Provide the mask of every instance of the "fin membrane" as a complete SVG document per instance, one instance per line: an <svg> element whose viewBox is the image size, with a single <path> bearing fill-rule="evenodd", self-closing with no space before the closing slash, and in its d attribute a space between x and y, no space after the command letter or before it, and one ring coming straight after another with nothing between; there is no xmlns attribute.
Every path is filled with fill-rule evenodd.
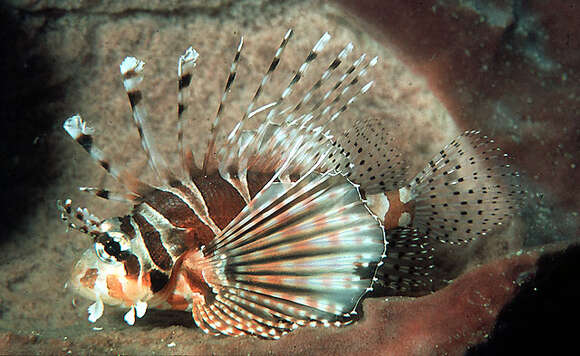
<svg viewBox="0 0 580 356"><path fill-rule="evenodd" d="M385 248L384 231L380 224L363 203L357 188L341 175L311 173L295 183L274 183L260 191L246 208L224 229L222 234L204 249L203 276L216 294L215 301L200 314L203 322L219 332L232 328L267 338L275 338L302 325L310 324L339 325L348 322L361 297L371 289L377 266L384 255ZM193 308L203 308L200 304Z"/></svg>
<svg viewBox="0 0 580 356"><path fill-rule="evenodd" d="M335 155L343 154L351 163L347 176L354 182L360 185L366 194L372 194L399 189L407 182L406 176L408 167L401 154L396 148L397 144L394 136L388 134L388 130L380 119L368 119L355 122L352 129L347 132L341 137L337 137Z"/></svg>
<svg viewBox="0 0 580 356"><path fill-rule="evenodd" d="M415 229L405 228L396 228L387 233L388 248L387 256L377 272L377 290L372 294L391 295L418 295L425 294L433 290L434 264L434 254L435 250L429 240L429 237L422 234Z"/></svg>
<svg viewBox="0 0 580 356"><path fill-rule="evenodd" d="M444 243L457 244L465 243L486 235L508 221L510 217L516 213L522 194L521 188L517 182L518 175L508 163L508 156L499 149L492 140L476 131L466 131L437 154L419 174L409 184L411 195L415 200L416 208L413 224L419 231Z"/></svg>

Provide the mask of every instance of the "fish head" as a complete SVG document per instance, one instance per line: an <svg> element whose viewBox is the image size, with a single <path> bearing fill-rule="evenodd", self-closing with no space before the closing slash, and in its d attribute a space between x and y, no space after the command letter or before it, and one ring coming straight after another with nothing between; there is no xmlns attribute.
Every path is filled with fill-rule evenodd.
<svg viewBox="0 0 580 356"><path fill-rule="evenodd" d="M151 298L153 294L150 288L150 282L146 281L149 275L142 267L139 245L121 229L122 218L112 218L102 222L98 233L93 233L93 242L73 267L72 274L69 285L76 294L100 304L104 303L111 305L133 306L140 302L144 302Z"/></svg>

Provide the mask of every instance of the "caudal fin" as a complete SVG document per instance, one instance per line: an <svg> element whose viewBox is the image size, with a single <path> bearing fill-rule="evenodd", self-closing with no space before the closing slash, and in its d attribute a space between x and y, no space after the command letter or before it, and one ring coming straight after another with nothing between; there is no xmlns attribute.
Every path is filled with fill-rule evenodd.
<svg viewBox="0 0 580 356"><path fill-rule="evenodd" d="M408 185L410 197L415 203L415 212L413 224L420 232L445 243L454 244L462 244L484 236L504 225L517 211L522 195L522 191L517 179L520 175L509 165L509 157L489 138L476 131L466 131L440 151Z"/></svg>

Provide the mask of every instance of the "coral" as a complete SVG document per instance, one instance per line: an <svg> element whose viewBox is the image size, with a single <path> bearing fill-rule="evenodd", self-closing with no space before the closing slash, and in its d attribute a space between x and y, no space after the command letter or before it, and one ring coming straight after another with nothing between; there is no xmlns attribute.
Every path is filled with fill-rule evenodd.
<svg viewBox="0 0 580 356"><path fill-rule="evenodd" d="M580 293L580 287L575 283L580 265L580 245L573 245L562 251L547 253L541 256L537 263L537 269L533 277L522 284L518 293L502 310L498 316L496 324L488 340L470 349L467 355L525 354L556 353L566 354L576 347L575 338L575 329L570 327L580 316L576 306Z"/></svg>

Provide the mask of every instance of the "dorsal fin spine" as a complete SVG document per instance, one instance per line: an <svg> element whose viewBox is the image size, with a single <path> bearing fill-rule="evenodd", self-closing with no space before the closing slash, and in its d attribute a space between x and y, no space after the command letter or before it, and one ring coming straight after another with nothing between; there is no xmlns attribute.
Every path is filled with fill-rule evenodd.
<svg viewBox="0 0 580 356"><path fill-rule="evenodd" d="M202 170L204 175L208 173L210 163L215 164L215 143L217 136L217 131L220 121L222 112L225 106L229 90L235 79L237 71L237 67L243 46L243 37L241 37L234 58L230 67L229 74L220 101L216 115L210 129L210 137L204 158Z"/></svg>
<svg viewBox="0 0 580 356"><path fill-rule="evenodd" d="M239 133L242 130L245 120L253 116L258 112L260 112L278 104L275 102L265 105L253 111L254 106L261 95L264 87L269 80L272 74L278 66L281 57L287 45L293 34L293 30L289 29L286 33L272 60L257 89L248 106L244 115L230 134L228 140L231 142Z"/></svg>
<svg viewBox="0 0 580 356"><path fill-rule="evenodd" d="M148 161L153 170L161 180L167 182L173 180L173 175L164 159L161 155L155 144L153 136L147 120L147 114L142 102L143 97L140 85L143 80L143 71L145 63L141 60L134 57L126 57L120 65L120 71L123 77L124 86L131 105L133 120L136 127L140 135L142 147L148 157Z"/></svg>
<svg viewBox="0 0 580 356"><path fill-rule="evenodd" d="M308 69L310 65L310 63L316 59L320 51L322 51L327 44L331 37L329 33L325 32L312 49L291 80L287 86L283 91L281 95L277 101L275 106L271 108L266 118L267 121L272 121L277 113L276 109L292 92L294 87L300 80L304 75Z"/></svg>
<svg viewBox="0 0 580 356"><path fill-rule="evenodd" d="M195 163L194 161L193 154L189 157L183 144L183 127L184 121L183 114L187 109L186 97L188 97L190 93L190 87L193 69L196 65L199 54L191 47L189 47L184 54L179 57L178 62L177 76L178 80L177 113L177 144L182 167L182 175L184 176L191 171Z"/></svg>
<svg viewBox="0 0 580 356"><path fill-rule="evenodd" d="M138 197L142 195L151 188L151 187L129 173L120 169L115 162L108 159L100 148L94 144L93 131L86 123L81 116L77 114L67 119L63 125L66 132L85 149L93 159L98 163L113 177ZM132 197L127 196L128 200Z"/></svg>

